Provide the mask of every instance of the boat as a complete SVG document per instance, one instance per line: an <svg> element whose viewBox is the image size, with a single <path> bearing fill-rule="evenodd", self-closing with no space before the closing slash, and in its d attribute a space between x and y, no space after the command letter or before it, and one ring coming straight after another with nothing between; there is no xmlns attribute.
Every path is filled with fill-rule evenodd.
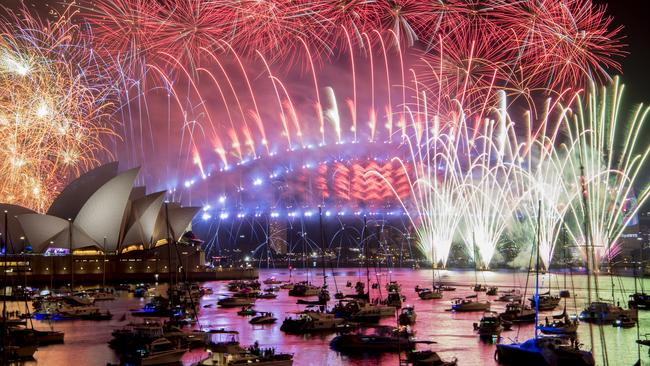
<svg viewBox="0 0 650 366"><path fill-rule="evenodd" d="M273 299L277 298L278 295L272 292L266 292L258 295L257 298L262 299Z"/></svg>
<svg viewBox="0 0 650 366"><path fill-rule="evenodd" d="M576 337L556 336L538 336L539 329L537 326L538 322L539 308L535 310L535 333L534 337L523 342L515 342L508 344L505 343L497 344L494 357L499 364L516 366L521 365L558 366L592 366L596 364L592 353L579 348L580 345ZM539 265L540 261L539 248L539 239L535 247L536 258L535 273L535 304L539 307L542 303L539 292ZM539 238L540 222L540 215L538 215L537 232L537 238ZM538 207L541 211L541 200ZM545 295L550 297L550 293Z"/></svg>
<svg viewBox="0 0 650 366"><path fill-rule="evenodd" d="M381 317L393 317L397 309L395 307L378 304L371 304L361 301L353 300L345 301L347 300L342 300L334 307L333 312L338 317L344 318L352 321L364 323L377 323Z"/></svg>
<svg viewBox="0 0 650 366"><path fill-rule="evenodd" d="M407 358L406 362L415 366L456 366L458 361L454 358L452 361L443 361L436 352L429 350L425 350L421 351L411 351L407 353Z"/></svg>
<svg viewBox="0 0 650 366"><path fill-rule="evenodd" d="M212 344L210 348L208 357L192 365L195 366L237 366L241 365L272 366L293 366L293 355L289 354L277 353L274 348L261 349L257 343L254 345L245 349L239 346L238 342L227 342L229 343Z"/></svg>
<svg viewBox="0 0 650 366"><path fill-rule="evenodd" d="M228 284L228 291L235 292L239 291L240 289L247 288L258 290L261 288L261 284L256 280L236 280L238 281L233 281Z"/></svg>
<svg viewBox="0 0 650 366"><path fill-rule="evenodd" d="M434 286L434 290L435 289L442 291L455 291L456 289L456 288L452 286L444 285L441 284L439 285Z"/></svg>
<svg viewBox="0 0 650 366"><path fill-rule="evenodd" d="M514 290L506 292L505 292L500 296L496 299L496 301L503 302L521 302L522 298L522 296L518 291Z"/></svg>
<svg viewBox="0 0 650 366"><path fill-rule="evenodd" d="M433 290L426 288L421 290L418 293L418 297L423 300L442 299L443 295L441 291L435 289Z"/></svg>
<svg viewBox="0 0 650 366"><path fill-rule="evenodd" d="M506 303L505 311L499 314L499 316L502 320L507 321L514 323L535 323L536 319L536 312L527 305L523 305L519 302L512 302L507 304Z"/></svg>
<svg viewBox="0 0 650 366"><path fill-rule="evenodd" d="M402 303L405 299L405 297L399 292L394 290L389 292L386 300L384 303L385 305L397 308L397 309L401 308L402 304Z"/></svg>
<svg viewBox="0 0 650 366"><path fill-rule="evenodd" d="M270 285L278 285L283 283L283 282L279 280L274 277L269 277L263 281L263 284Z"/></svg>
<svg viewBox="0 0 650 366"><path fill-rule="evenodd" d="M591 366L595 365L595 361L591 352L582 350L577 346L579 345L575 339L564 337L540 337L530 339L522 343L504 344L497 344L495 354L495 358L499 364L506 365L525 365L523 364L546 366Z"/></svg>
<svg viewBox="0 0 650 366"><path fill-rule="evenodd" d="M170 317L170 307L169 300L160 296L155 296L140 310L135 310L130 313L134 316L151 317Z"/></svg>
<svg viewBox="0 0 650 366"><path fill-rule="evenodd" d="M572 319L567 315L566 308L566 303L565 308L561 314L552 316L553 321L549 323L548 317L545 318L545 324L538 324L537 329L545 334L558 335L572 335L576 334L579 323L577 319Z"/></svg>
<svg viewBox="0 0 650 366"><path fill-rule="evenodd" d="M111 288L107 288L103 287L104 288L99 288L89 291L90 294L94 301L106 301L115 300L116 298L115 290Z"/></svg>
<svg viewBox="0 0 650 366"><path fill-rule="evenodd" d="M483 315L478 324L474 322L474 330L477 331L480 337L488 337L499 336L504 329L504 327L498 313L491 311L486 311Z"/></svg>
<svg viewBox="0 0 650 366"><path fill-rule="evenodd" d="M32 329L35 335L39 346L44 346L54 344L59 344L64 343L64 332L60 331L50 330L49 331L45 330L40 330Z"/></svg>
<svg viewBox="0 0 650 366"><path fill-rule="evenodd" d="M286 333L293 334L305 334L307 333L337 331L344 327L345 323L344 319L338 318L331 314L310 311L299 314L298 317L294 318L289 317L284 320L281 326L280 330Z"/></svg>
<svg viewBox="0 0 650 366"><path fill-rule="evenodd" d="M257 314L257 311L253 309L253 306L251 305L246 305L248 306L243 306L241 310L237 312L238 315L243 316L248 316L253 315L253 316Z"/></svg>
<svg viewBox="0 0 650 366"><path fill-rule="evenodd" d="M610 323L615 321L622 315L626 316L635 321L638 319L638 312L636 308L624 309L619 306L603 301L594 301L580 313L579 318L582 321L598 323Z"/></svg>
<svg viewBox="0 0 650 366"><path fill-rule="evenodd" d="M553 316L553 321L549 323L548 318L545 319L545 323L537 326L540 331L544 334L551 335L574 335L577 333L577 329L579 325L577 319L571 320L567 314L565 309L562 314Z"/></svg>
<svg viewBox="0 0 650 366"><path fill-rule="evenodd" d="M371 335L359 334L344 334L336 337L330 342L330 347L335 351L348 354L361 353L371 353L398 352L412 350L415 348L415 342L408 336L390 334L390 335L375 334Z"/></svg>
<svg viewBox="0 0 650 366"><path fill-rule="evenodd" d="M472 289L473 289L474 292L485 292L487 291L487 287L481 284L475 284Z"/></svg>
<svg viewBox="0 0 650 366"><path fill-rule="evenodd" d="M398 324L404 326L411 325L415 324L417 316L413 306L407 306L403 308L402 308L398 317Z"/></svg>
<svg viewBox="0 0 650 366"><path fill-rule="evenodd" d="M170 341L164 338L158 338L143 348L137 349L124 357L126 363L133 362L139 365L146 366L160 365L175 364L180 362L183 355L186 353L187 349L179 347L175 347Z"/></svg>
<svg viewBox="0 0 650 366"><path fill-rule="evenodd" d="M261 296L261 291L250 288L243 288L233 294L232 297L241 298L254 298L259 297L260 294Z"/></svg>
<svg viewBox="0 0 650 366"><path fill-rule="evenodd" d="M387 292L401 292L401 286L398 282L394 281L389 281L385 286Z"/></svg>
<svg viewBox="0 0 650 366"><path fill-rule="evenodd" d="M636 323L637 322L633 320L626 315L622 314L623 315L619 315L619 316L612 324L613 327L628 328L630 328L635 327Z"/></svg>
<svg viewBox="0 0 650 366"><path fill-rule="evenodd" d="M4 353L4 354L3 357L6 361L11 362L15 361L30 360L34 358L33 356L37 350L37 345L27 345L21 346L9 345L5 347L5 349L3 353L0 349L0 354Z"/></svg>
<svg viewBox="0 0 650 366"><path fill-rule="evenodd" d="M292 288L288 291L289 296L300 297L316 296L320 293L320 288L316 286L310 284L306 282L299 282L301 283L294 284Z"/></svg>
<svg viewBox="0 0 650 366"><path fill-rule="evenodd" d="M561 298L558 296L552 295L548 293L538 295L539 301L539 306L537 307L536 304L535 298L530 298L529 300L532 308L538 307L539 311L547 311L554 310L559 305Z"/></svg>
<svg viewBox="0 0 650 366"><path fill-rule="evenodd" d="M228 297L217 301L217 305L221 307L226 308L246 306L253 305L254 303L254 299L249 298L235 297Z"/></svg>
<svg viewBox="0 0 650 366"><path fill-rule="evenodd" d="M39 310L34 313L34 319L41 320L72 320L76 319L89 320L108 320L112 319L112 314L108 311L102 312L98 307L90 306L74 306L62 301L51 301L42 304Z"/></svg>
<svg viewBox="0 0 650 366"><path fill-rule="evenodd" d="M640 309L650 309L650 295L646 294L643 292L640 293L638 292L629 296L629 300L628 305L630 308L634 307Z"/></svg>
<svg viewBox="0 0 650 366"><path fill-rule="evenodd" d="M464 298L458 298L452 299L452 305L451 310L457 312L464 312L485 311L490 309L490 302L488 301L480 302L482 301L474 300L478 297L475 295L471 295Z"/></svg>
<svg viewBox="0 0 650 366"><path fill-rule="evenodd" d="M277 320L273 315L272 313L268 312L264 312L260 315L256 316L250 319L249 323L254 325L261 324L271 324L276 322Z"/></svg>
<svg viewBox="0 0 650 366"><path fill-rule="evenodd" d="M496 296L498 292L498 287L489 287L487 291L486 290L486 295L491 296Z"/></svg>

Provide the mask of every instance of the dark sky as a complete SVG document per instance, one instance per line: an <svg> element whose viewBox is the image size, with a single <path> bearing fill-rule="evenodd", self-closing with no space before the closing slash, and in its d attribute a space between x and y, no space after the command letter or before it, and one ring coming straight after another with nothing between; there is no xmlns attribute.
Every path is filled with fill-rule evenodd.
<svg viewBox="0 0 650 366"><path fill-rule="evenodd" d="M627 46L626 51L630 53L622 62L623 77L622 78L626 85L626 91L627 105L643 102L646 103L650 102L650 5L650 1L646 0L595 0L594 3L606 4L608 13L614 17L614 23L624 25L623 32Z"/></svg>

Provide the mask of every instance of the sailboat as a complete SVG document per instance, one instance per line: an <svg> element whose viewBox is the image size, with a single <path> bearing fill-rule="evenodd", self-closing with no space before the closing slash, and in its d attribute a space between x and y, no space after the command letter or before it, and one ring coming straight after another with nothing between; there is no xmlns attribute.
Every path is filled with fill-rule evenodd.
<svg viewBox="0 0 650 366"><path fill-rule="evenodd" d="M478 292L482 292L486 291L485 286L478 284L477 270L478 260L478 254L476 250L476 246L474 243L474 260L475 264L474 268L475 280L476 284L474 285L473 289L476 294L467 296L464 298L456 298L452 299L452 305L451 310L455 312L489 311L491 304L489 301L478 301ZM471 237L474 237L473 233Z"/></svg>
<svg viewBox="0 0 650 366"><path fill-rule="evenodd" d="M432 245L431 253L432 257L432 289L427 288L421 289L416 287L416 291L418 294L419 298L423 300L442 299L443 297L442 291L440 287L435 285L435 276L436 262L435 257L434 246Z"/></svg>
<svg viewBox="0 0 650 366"><path fill-rule="evenodd" d="M539 329L536 325L534 338L529 339L521 343L516 342L509 344L498 344L494 356L499 364L512 365L539 365L558 366L562 365L573 366L592 366L596 364L592 352L581 350L578 342L576 338L572 338L552 336L539 336ZM540 260L539 251L539 233L540 229L539 224L541 208L541 201L539 202L538 217L537 244L535 247L536 257L535 274L535 300L536 307L535 311L536 319L535 323L538 324L539 310L539 264Z"/></svg>
<svg viewBox="0 0 650 366"><path fill-rule="evenodd" d="M576 319L570 319L566 312L566 306L562 314L552 316L553 321L549 322L547 317L544 324L539 324L538 328L543 334L558 335L567 335L571 336L576 334L579 323Z"/></svg>

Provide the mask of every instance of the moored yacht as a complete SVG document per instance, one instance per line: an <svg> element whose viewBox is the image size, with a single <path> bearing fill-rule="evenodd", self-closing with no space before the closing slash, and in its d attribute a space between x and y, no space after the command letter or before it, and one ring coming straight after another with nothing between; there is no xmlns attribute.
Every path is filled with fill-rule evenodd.
<svg viewBox="0 0 650 366"><path fill-rule="evenodd" d="M452 299L452 305L451 310L457 312L465 312L484 311L489 310L491 305L489 301L478 301L477 296L475 295L471 295L464 298L458 298Z"/></svg>
<svg viewBox="0 0 650 366"><path fill-rule="evenodd" d="M289 296L301 297L316 296L320 293L320 288L309 283L305 282L301 282L293 285L293 287L288 291Z"/></svg>
<svg viewBox="0 0 650 366"><path fill-rule="evenodd" d="M417 315L415 311L413 306L407 306L403 308L402 308L400 313L398 317L398 324L404 326L411 325L415 324L417 317Z"/></svg>
<svg viewBox="0 0 650 366"><path fill-rule="evenodd" d="M514 323L535 323L536 319L536 315L535 310L531 309L528 305L523 305L519 302L513 302L506 304L505 311L499 314L499 317L503 320L508 321Z"/></svg>
<svg viewBox="0 0 650 366"><path fill-rule="evenodd" d="M502 321L497 313L492 311L486 311L483 315L478 324L474 323L474 328L478 333L480 337L486 337L499 336L504 329Z"/></svg>
<svg viewBox="0 0 650 366"><path fill-rule="evenodd" d="M289 354L277 353L274 348L261 349L257 343L253 346L245 349L239 346L239 343L231 343L225 344L219 344L212 346L213 350L209 353L208 357L197 363L192 366L236 366L240 365L273 366L293 366L293 355Z"/></svg>
<svg viewBox="0 0 650 366"><path fill-rule="evenodd" d="M399 352L411 350L415 349L415 342L411 335L399 330L389 332L381 332L377 334L368 335L359 333L351 334L345 334L335 337L330 343L330 347L336 351L349 354L360 353L372 353L395 352Z"/></svg>
<svg viewBox="0 0 650 366"><path fill-rule="evenodd" d="M427 288L420 290L418 293L419 298L423 300L442 299L443 295L441 291L436 289L430 290L432 289Z"/></svg>
<svg viewBox="0 0 650 366"><path fill-rule="evenodd" d="M579 318L582 321L598 323L609 323L613 322L619 318L619 316L624 315L635 321L638 319L638 309L634 308L628 309L624 309L619 306L607 302L599 301L595 301L590 304L580 313Z"/></svg>
<svg viewBox="0 0 650 366"><path fill-rule="evenodd" d="M558 296L552 295L548 293L538 295L539 303L538 307L539 311L547 311L554 310L559 305L561 298ZM534 297L529 299L532 308L536 308L536 301Z"/></svg>
<svg viewBox="0 0 650 366"><path fill-rule="evenodd" d="M126 362L134 362L139 365L146 366L163 365L179 363L183 355L186 353L187 349L175 346L168 340L164 338L158 338L142 349L133 350L135 351L125 357Z"/></svg>
<svg viewBox="0 0 650 366"><path fill-rule="evenodd" d="M284 320L280 328L282 332L293 334L303 334L315 332L321 332L336 331L342 328L345 323L344 319L338 318L331 314L320 312L315 312L312 311L299 314L294 318L289 317Z"/></svg>
<svg viewBox="0 0 650 366"><path fill-rule="evenodd" d="M536 338L532 338L522 343L502 344L497 344L497 348L495 352L495 358L499 364L516 366L521 365L558 366L591 366L595 365L595 361L591 352L585 351L580 349L576 340L563 337L540 337Z"/></svg>

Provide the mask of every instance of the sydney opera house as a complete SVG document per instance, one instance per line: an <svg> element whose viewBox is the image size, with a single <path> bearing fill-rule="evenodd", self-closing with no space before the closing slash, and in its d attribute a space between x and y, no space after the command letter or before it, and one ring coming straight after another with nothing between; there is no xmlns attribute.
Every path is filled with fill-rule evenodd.
<svg viewBox="0 0 650 366"><path fill-rule="evenodd" d="M69 184L53 202L44 215L20 206L5 204L0 204L4 216L0 231L6 260L0 264L7 267L7 272L16 277L30 277L30 282L61 282L106 280L110 281L133 280L165 280L174 276L187 276L196 279L214 279L216 271L205 266L205 257L198 240L189 231L192 220L200 208L196 207L182 207L179 203L165 201L166 191L147 193L145 187L135 185L139 167L118 173L118 162L113 162L91 170Z"/></svg>

